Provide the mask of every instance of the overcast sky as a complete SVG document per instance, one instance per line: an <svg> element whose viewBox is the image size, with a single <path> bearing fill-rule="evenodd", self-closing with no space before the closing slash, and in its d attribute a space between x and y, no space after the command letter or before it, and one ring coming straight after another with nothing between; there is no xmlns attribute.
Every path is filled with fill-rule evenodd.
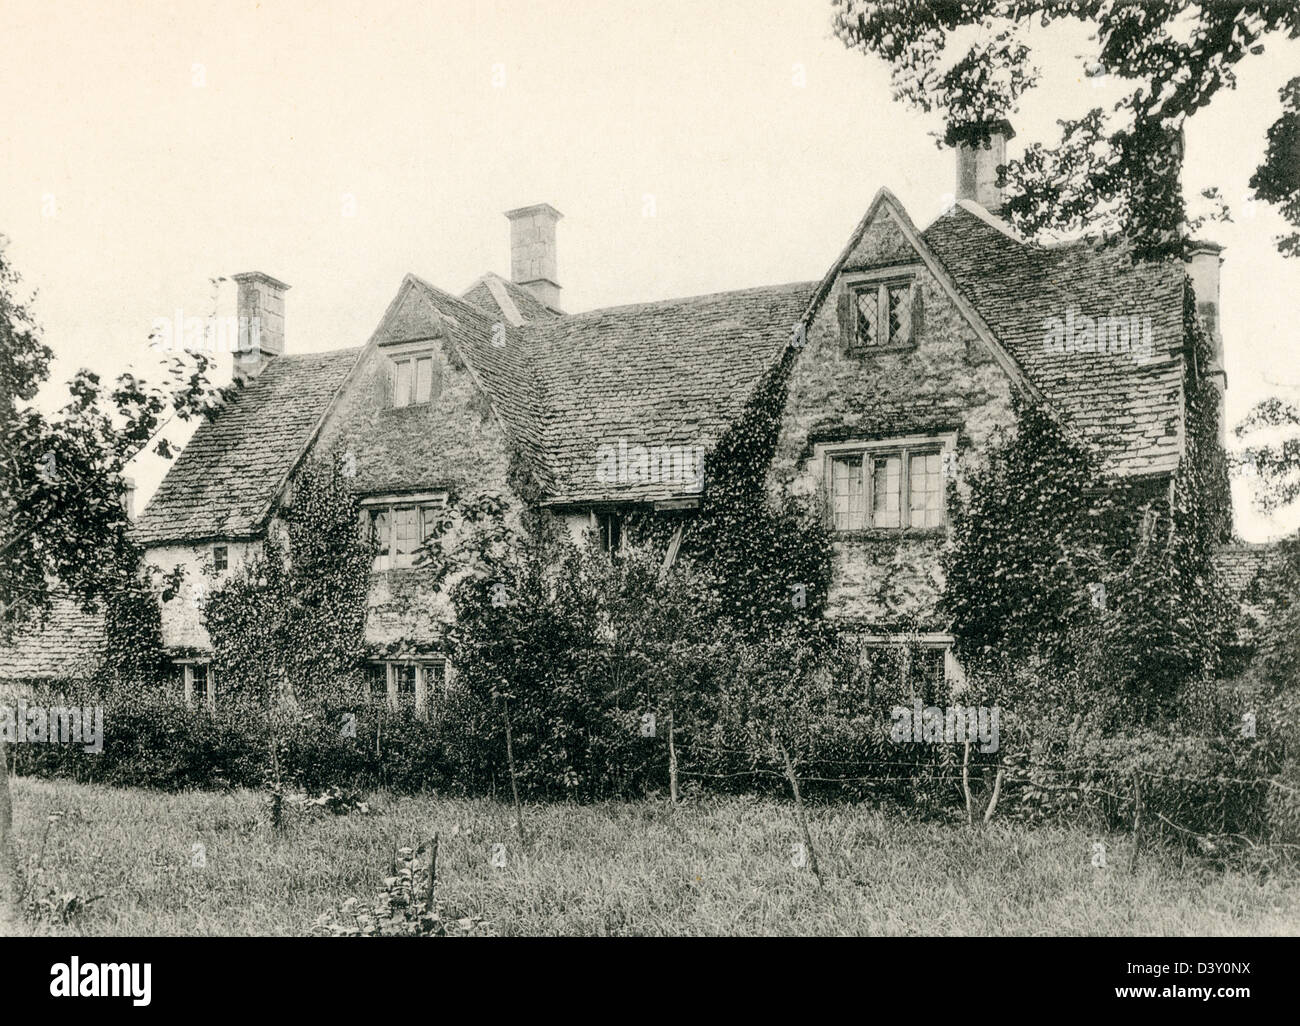
<svg viewBox="0 0 1300 1026"><path fill-rule="evenodd" d="M573 310L820 277L880 186L889 186L923 228L952 200L955 162L930 136L940 123L892 102L886 68L833 39L829 0L730 0L618 3L177 2L51 3L46 0L6 0L0 10L0 221L9 259L38 294L34 309L57 356L56 383L83 365L108 375L152 362L145 342L156 319L213 313L212 277L259 269L287 282L287 345L293 353L363 344L408 270L457 293L487 269L509 274L507 208L545 201L559 208L558 261L565 309ZM1270 206L1243 204L1283 82L1300 66L1300 42L1278 43L1243 68L1238 89L1196 116L1188 128L1187 192L1216 183L1237 211L1236 221L1206 233L1227 246L1222 288L1230 423L1268 393L1300 400L1299 262L1281 260L1270 242L1284 227ZM1084 79L1075 55L1087 44L1084 34L1053 30L1034 37L1045 83L1023 101L1010 156L1032 141L1056 139L1055 119L1114 101L1117 85ZM1260 540L1295 522L1260 518L1237 485L1237 521L1243 536ZM155 489L166 465L154 457L134 470L144 499ZM227 281L216 294L218 314L233 314L234 287Z"/></svg>

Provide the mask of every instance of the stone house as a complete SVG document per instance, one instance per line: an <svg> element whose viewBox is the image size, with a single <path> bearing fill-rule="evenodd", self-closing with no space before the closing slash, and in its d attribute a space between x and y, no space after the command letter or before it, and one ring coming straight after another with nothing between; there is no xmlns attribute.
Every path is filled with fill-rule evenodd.
<svg viewBox="0 0 1300 1026"><path fill-rule="evenodd" d="M922 231L888 190L882 189L820 280L573 313L562 310L556 242L558 211L545 203L510 211L511 277L485 274L458 296L408 274L368 342L353 349L297 354L285 343L285 284L261 272L237 275L239 315L261 326L256 344L236 366L247 385L214 421L200 426L135 524L148 561L166 571L184 565L185 587L163 607L164 638L190 696L216 696L200 609L203 593L259 550L306 456L344 453L369 525L379 540L366 631L378 687L426 706L449 672L442 640L447 607L414 560L443 506L470 491L495 486L560 518L575 538L613 549L622 543L628 513L654 509L686 529L705 489L702 463L780 361L795 350L768 488L821 496L837 542L828 614L853 627L869 645L898 646L903 623L926 656L922 674L959 673L948 651L953 639L935 613L950 498L995 434L1013 424L1012 397L1018 393L1045 401L1099 455L1108 477L1159 493L1170 490L1187 434L1186 382L1193 373L1226 387L1218 320L1220 247L1206 242L1193 247L1189 263L1134 264L1123 247L1029 244L993 213L1002 205L995 178L1011 129L1002 125L987 146L958 146L956 202ZM1187 283L1216 348L1209 366L1193 367L1184 346Z"/></svg>

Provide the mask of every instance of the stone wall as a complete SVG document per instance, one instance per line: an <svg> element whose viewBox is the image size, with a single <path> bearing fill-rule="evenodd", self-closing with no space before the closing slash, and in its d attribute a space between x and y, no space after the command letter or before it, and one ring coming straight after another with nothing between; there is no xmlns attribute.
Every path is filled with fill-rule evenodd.
<svg viewBox="0 0 1300 1026"><path fill-rule="evenodd" d="M956 438L950 488L963 488L962 481L996 432L1012 429L1011 382L938 281L927 271L886 205L866 231L814 321L792 371L779 442L768 478L768 490L788 489L797 494L824 496L822 460L813 457L817 442L854 441L949 432ZM916 621L922 629L938 630L933 606L943 585L938 558L946 539L944 532L905 532L880 530L838 535L835 572L827 609L829 617L882 625ZM841 338L838 309L846 278L894 265L915 268L921 291L923 311L917 343L913 348L864 356L847 352Z"/></svg>

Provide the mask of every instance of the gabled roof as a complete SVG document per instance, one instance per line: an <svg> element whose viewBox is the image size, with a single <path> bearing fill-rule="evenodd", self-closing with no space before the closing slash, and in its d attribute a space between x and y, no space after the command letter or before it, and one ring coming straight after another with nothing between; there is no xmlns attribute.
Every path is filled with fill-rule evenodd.
<svg viewBox="0 0 1300 1026"><path fill-rule="evenodd" d="M1172 262L1134 263L1129 248L1081 242L1045 247L1023 243L987 213L962 204L953 207L921 233L926 242L1007 351L1048 401L1103 457L1103 472L1114 475L1167 473L1175 469L1183 446L1183 266ZM1065 319L1076 316L1137 318L1142 330L1150 323L1151 352L1148 360L1133 352L1105 353L1047 344L1048 318Z"/></svg>
<svg viewBox="0 0 1300 1026"><path fill-rule="evenodd" d="M481 277L463 294L462 298L490 315L500 314L508 323L516 326L529 322L562 316L543 303L529 289L489 271Z"/></svg>
<svg viewBox="0 0 1300 1026"><path fill-rule="evenodd" d="M39 614L15 631L10 645L0 645L0 680L47 679L78 679L92 675L102 658L105 641L103 615L84 612L79 603L65 593L52 594L51 610L43 619Z"/></svg>
<svg viewBox="0 0 1300 1026"><path fill-rule="evenodd" d="M360 347L330 352L275 357L257 378L238 392L214 420L200 424L133 527L133 537L142 544L153 545L171 541L258 536L270 512L271 503L287 479L360 354Z"/></svg>
<svg viewBox="0 0 1300 1026"><path fill-rule="evenodd" d="M549 471L542 438L543 382L524 342L523 330L501 321L465 300L440 290L414 275L408 275L404 284L415 288L437 314L445 331L487 397L507 434L533 466L544 487L549 480Z"/></svg>
<svg viewBox="0 0 1300 1026"><path fill-rule="evenodd" d="M1175 263L1134 265L1124 247L1100 248L1088 242L1048 248L1027 244L984 210L960 203L920 233L893 194L882 188L838 259L819 281L735 291L564 315L548 308L522 286L488 273L459 298L408 274L366 348L279 358L212 423L200 427L135 526L142 542L256 535L346 379L365 353L386 342L438 338L450 339L514 447L529 463L551 504L650 501L683 495L677 482L620 483L597 480L601 447L667 446L709 451L792 340L792 325L811 321L874 219L889 217L1018 388L1044 400L1102 454L1104 471L1120 476L1171 472L1183 446L1183 268ZM1153 359L1139 360L1131 353L1058 351L1044 341L1046 320L1073 312L1091 317L1118 316L1150 320Z"/></svg>

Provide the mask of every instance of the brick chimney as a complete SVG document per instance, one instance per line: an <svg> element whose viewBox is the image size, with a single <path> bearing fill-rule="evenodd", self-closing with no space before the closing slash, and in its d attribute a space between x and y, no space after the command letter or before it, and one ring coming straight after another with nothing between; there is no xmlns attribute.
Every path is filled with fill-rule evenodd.
<svg viewBox="0 0 1300 1026"><path fill-rule="evenodd" d="M563 214L548 204L542 203L507 211L505 215L511 222L511 280L527 288L542 302L558 312L560 308L560 286L557 281L556 224Z"/></svg>
<svg viewBox="0 0 1300 1026"><path fill-rule="evenodd" d="M1223 419L1223 403L1226 390L1226 372L1223 360L1223 341L1220 322L1220 274L1224 247L1214 242L1194 240L1188 243L1186 254L1187 271L1194 293L1197 313L1210 338L1212 354L1209 366L1202 369L1202 375L1210 379L1219 393L1220 423L1220 441L1226 437Z"/></svg>
<svg viewBox="0 0 1300 1026"><path fill-rule="evenodd" d="M956 199L974 201L993 214L999 213L1004 201L1003 190L997 186L997 167L1006 163L1006 144L1015 134L1011 126L1006 120L949 129L946 138L947 143L956 148L957 166Z"/></svg>
<svg viewBox="0 0 1300 1026"><path fill-rule="evenodd" d="M231 276L237 287L237 307L239 350L235 358L234 377L247 381L256 378L272 359L285 352L284 294L291 287L262 272L246 272Z"/></svg>

